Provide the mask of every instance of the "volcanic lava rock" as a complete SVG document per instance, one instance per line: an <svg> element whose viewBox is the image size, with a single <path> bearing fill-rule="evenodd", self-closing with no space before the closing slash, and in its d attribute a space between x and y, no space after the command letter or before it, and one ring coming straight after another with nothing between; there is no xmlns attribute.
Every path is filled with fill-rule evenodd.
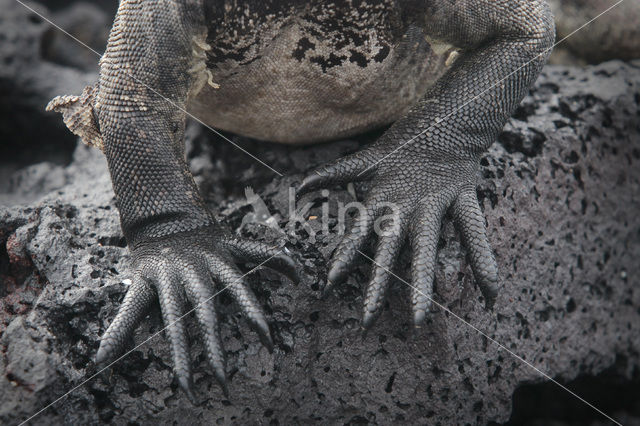
<svg viewBox="0 0 640 426"><path fill-rule="evenodd" d="M189 162L208 202L220 220L244 235L259 239L288 238L303 270L303 282L296 286L267 269L251 274L251 285L268 314L277 346L271 355L263 348L224 292L217 299L228 357L231 397L226 401L208 368L196 334L191 341L197 392L205 401L193 407L172 382L168 345L162 335L151 336L163 327L155 310L135 334L136 350L97 376L93 361L100 337L114 316L127 287L129 257L121 232L104 158L100 152L78 144L69 166L34 164L14 174L13 203L21 201L20 188L31 188L25 203L0 209L0 278L2 282L0 385L0 422L15 424L72 391L34 419L36 423L153 422L293 423L313 420L334 423L468 423L504 422L511 416L513 393L523 386L549 381L539 371L564 382L608 372L630 381L637 378L640 348L640 290L638 285L640 246L640 146L640 63L611 62L585 69L548 66L483 161L478 192L486 213L490 238L499 263L502 288L493 312L484 309L456 234L449 222L443 227L436 280L436 304L427 323L418 331L411 328L407 285L395 282L381 318L365 337L360 328L360 309L370 263L363 257L347 282L324 301L317 288L325 278L326 260L338 240L337 203L353 201L352 191L335 187L325 199L319 192L303 198L297 207L314 202L305 215L318 217L291 227L288 192L308 169L354 150L374 136L298 149L235 137L236 142L283 174L282 178L206 130L192 124L187 133ZM273 223L242 219L259 217L245 197L247 186L261 197ZM610 415L631 416L614 402L605 407ZM323 203L329 199L328 233L322 231ZM56 187L39 185L43 174L55 176ZM398 266L398 273L406 276L406 261ZM581 410L601 417L585 404ZM360 198L365 187L355 185ZM38 187L43 191L33 202Z"/></svg>
<svg viewBox="0 0 640 426"><path fill-rule="evenodd" d="M235 142L284 175L277 175L220 138L192 123L187 130L188 160L207 202L221 222L245 236L263 240L287 239L301 268L303 281L296 286L272 271L260 269L248 277L269 318L275 342L274 354L267 353L224 291L216 299L231 380L229 400L225 399L206 364L197 333L191 336L196 390L203 404L193 407L172 381L169 349L156 308L137 331L131 353L100 373L93 362L100 336L112 320L127 289L129 256L118 222L118 215L103 154L69 139L60 119L44 114L43 107L52 95L78 92L94 75L62 66L65 48L42 57L42 35L49 31L45 22L8 4L0 18L0 33L12 43L0 43L1 124L3 149L10 144L12 156L0 168L0 424L16 424L34 415L33 424L111 422L115 424L193 423L284 424L308 422L354 424L378 423L479 424L541 418L606 423L606 419L549 380L549 376L563 383L623 424L637 422L640 417L633 404L640 396L640 288L637 284L640 252L640 62L609 62L585 69L548 66L482 162L478 192L487 220L490 239L499 263L502 289L492 312L485 310L458 238L449 221L444 225L439 249L433 313L421 329L411 327L408 286L399 281L393 284L382 316L365 337L360 328L362 297L370 265L363 256L347 281L327 299L320 298L319 286L326 278L326 261L340 238L339 205L363 198L365 184L332 189L327 196L319 192L303 197L292 215L289 191L309 169L354 151L381 133L301 149L233 137ZM398 264L398 275L407 276L406 259ZM50 152L61 153L63 160L48 158Z"/></svg>

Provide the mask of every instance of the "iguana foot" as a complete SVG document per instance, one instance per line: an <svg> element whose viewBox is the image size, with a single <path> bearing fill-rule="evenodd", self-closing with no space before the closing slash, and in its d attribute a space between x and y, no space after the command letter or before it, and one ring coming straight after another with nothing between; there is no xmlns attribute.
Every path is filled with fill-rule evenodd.
<svg viewBox="0 0 640 426"><path fill-rule="evenodd" d="M410 146L393 151L388 144L376 143L372 147L333 162L316 170L304 179L297 194L303 194L318 188L367 179L372 181L372 188L364 200L364 207L334 252L329 265L325 292L345 279L360 251L375 230L378 234L378 241L364 303L363 326L368 329L379 315L400 249L408 237L412 251L411 274L412 287L411 294L414 324L418 326L423 322L431 303L437 247L441 223L449 208L467 250L475 277L485 299L487 307L491 307L497 294L497 266L487 238L484 219L476 194L477 159L472 157L440 155L411 152Z"/></svg>
<svg viewBox="0 0 640 426"><path fill-rule="evenodd" d="M159 299L166 332L170 340L174 369L179 385L195 404L195 399L192 389L192 372L184 320L187 300L193 306L205 348L207 360L224 392L227 396L225 360L214 301L215 296L227 288L244 314L252 329L258 333L261 341L269 350L273 351L273 342L265 315L245 279L234 263L254 262L276 269L296 282L298 278L295 262L280 248L260 242L230 237L215 240L209 233L201 231L170 236L136 247L133 251L134 273L132 283L117 315L102 338L96 358L97 364L105 364L123 352L140 322L146 315L153 301ZM217 293L215 283L220 287Z"/></svg>

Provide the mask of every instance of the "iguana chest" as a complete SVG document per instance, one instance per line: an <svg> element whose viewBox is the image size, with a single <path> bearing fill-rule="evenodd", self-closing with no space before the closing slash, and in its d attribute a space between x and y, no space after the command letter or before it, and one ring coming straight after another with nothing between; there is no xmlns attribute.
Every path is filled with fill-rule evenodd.
<svg viewBox="0 0 640 426"><path fill-rule="evenodd" d="M406 113L442 74L455 56L455 48L448 46L435 48L429 44L419 26L405 23L406 18L394 2L377 1L345 2L276 2L225 2L212 13L206 44L206 65L209 83L203 86L189 104L190 112L211 126L259 139L288 143L308 143L346 137L392 122Z"/></svg>

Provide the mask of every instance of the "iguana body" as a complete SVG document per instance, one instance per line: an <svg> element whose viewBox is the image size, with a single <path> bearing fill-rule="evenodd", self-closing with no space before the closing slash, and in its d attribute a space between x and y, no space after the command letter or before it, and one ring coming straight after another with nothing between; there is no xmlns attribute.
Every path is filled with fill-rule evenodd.
<svg viewBox="0 0 640 426"><path fill-rule="evenodd" d="M396 2L361 2L357 7L346 2L341 5L317 2L276 2L271 9L260 2L225 8L211 14L212 24L208 26L206 66L219 89L206 84L189 105L190 111L210 125L258 139L297 144L316 142L351 136L392 122L403 116L421 97L445 70L445 61L454 51L454 46L431 48L416 22L403 22L402 10Z"/></svg>
<svg viewBox="0 0 640 426"><path fill-rule="evenodd" d="M279 249L229 235L216 223L200 197L184 158L185 109L210 125L260 139L302 144L348 136L386 123L395 122L377 142L362 151L322 167L304 180L300 192L355 180L371 179L373 187L364 201L365 208L334 253L328 272L328 287L341 281L372 232L374 219L389 213L389 202L398 208L396 220L382 225L364 308L364 325L369 328L379 312L399 249L408 238L412 252L412 302L415 324L421 324L429 306L439 228L445 212L450 209L467 248L476 279L489 305L496 295L497 270L474 189L479 158L491 144L542 68L554 39L553 19L543 0L287 1L225 1L180 0L146 1L122 0L101 64L100 81L81 96L56 98L50 106L65 113L65 123L85 140L103 148L108 161L123 228L134 259L133 283L119 312L102 339L98 361L108 360L120 352L153 301L159 298L172 348L174 367L182 388L190 395L191 370L184 328L179 320L187 300L194 304L209 362L223 387L226 376L214 305L214 282L227 287L267 346L272 344L265 316L234 263L249 258L292 273L293 263Z"/></svg>

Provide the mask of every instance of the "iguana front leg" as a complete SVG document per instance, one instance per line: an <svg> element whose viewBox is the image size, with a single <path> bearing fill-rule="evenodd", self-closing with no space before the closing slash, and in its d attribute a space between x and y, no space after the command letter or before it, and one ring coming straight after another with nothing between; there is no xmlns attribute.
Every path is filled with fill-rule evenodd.
<svg viewBox="0 0 640 426"><path fill-rule="evenodd" d="M205 36L204 15L199 0L121 0L106 52L101 61L99 85L79 98L59 98L51 106L64 112L66 122L81 135L98 134L106 156L118 205L123 231L132 252L133 264L133 282L117 315L102 338L97 357L98 363L112 359L122 351L152 302L158 297L172 352L174 368L180 385L191 398L191 364L183 319L186 300L194 306L208 361L223 389L226 381L224 358L213 297L215 293L214 282L229 290L264 344L271 350L272 341L265 315L234 262L250 260L277 268L295 278L295 267L279 248L233 237L216 222L204 204L185 161L184 144L185 107L191 90L197 89L199 76L193 73L199 69L196 43ZM89 115L83 106L93 105Z"/></svg>
<svg viewBox="0 0 640 426"><path fill-rule="evenodd" d="M441 223L446 211L450 208L468 252L476 279L488 305L492 304L497 292L497 267L487 238L483 216L476 197L476 177L480 157L494 141L510 115L537 77L550 51L554 38L554 26L551 14L543 0L423 0L404 3L413 13L425 16L425 36L435 48L439 44L453 45L462 52L442 78L406 116L398 121L371 147L318 169L303 181L300 192L356 180L371 179L372 187L365 200L366 211L360 215L334 252L328 272L328 286L337 284L345 278L360 249L372 234L374 221L389 212L389 202L396 206L398 214L393 224L389 220L382 225L365 299L363 324L370 327L380 311L393 267L403 242L408 238L412 249L412 304L415 324L419 325L425 318L432 292L437 244Z"/></svg>

